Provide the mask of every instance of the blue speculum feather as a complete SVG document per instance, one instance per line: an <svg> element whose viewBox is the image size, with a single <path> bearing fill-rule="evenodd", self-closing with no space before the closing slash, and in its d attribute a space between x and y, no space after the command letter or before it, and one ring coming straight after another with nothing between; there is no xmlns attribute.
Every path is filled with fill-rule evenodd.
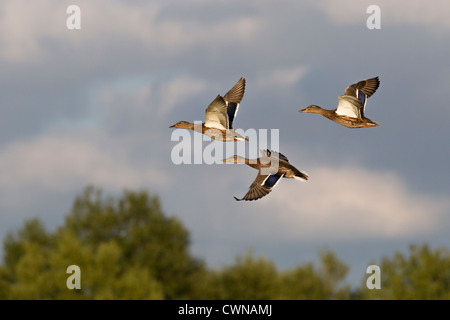
<svg viewBox="0 0 450 320"><path fill-rule="evenodd" d="M236 111L237 105L237 103L229 103L227 109L227 113L229 120L229 128L231 129L233 128L232 125Z"/></svg>
<svg viewBox="0 0 450 320"><path fill-rule="evenodd" d="M358 99L363 103L361 104L365 105L366 97L366 96L363 92L358 90Z"/></svg>
<svg viewBox="0 0 450 320"><path fill-rule="evenodd" d="M267 187L272 188L277 182L281 177L281 175L277 174L272 174L274 175L270 175L266 180L264 184Z"/></svg>

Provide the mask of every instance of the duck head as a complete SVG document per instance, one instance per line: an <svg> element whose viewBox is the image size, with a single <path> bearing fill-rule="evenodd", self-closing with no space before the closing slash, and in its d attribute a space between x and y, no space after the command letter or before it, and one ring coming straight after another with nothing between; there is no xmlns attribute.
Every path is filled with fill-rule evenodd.
<svg viewBox="0 0 450 320"><path fill-rule="evenodd" d="M169 127L170 128L178 128L189 129L193 129L194 125L192 123L185 121L180 121L175 124Z"/></svg>
<svg viewBox="0 0 450 320"><path fill-rule="evenodd" d="M324 110L322 108L316 105L311 105L301 110L299 110L299 112L312 113L320 113Z"/></svg>

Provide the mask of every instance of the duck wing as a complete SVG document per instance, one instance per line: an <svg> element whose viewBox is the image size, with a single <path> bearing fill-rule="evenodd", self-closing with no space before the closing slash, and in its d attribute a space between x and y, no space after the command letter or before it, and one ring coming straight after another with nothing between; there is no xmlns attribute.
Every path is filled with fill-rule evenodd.
<svg viewBox="0 0 450 320"><path fill-rule="evenodd" d="M227 106L227 112L229 123L229 129L233 129L232 124L237 112L245 91L245 85L246 83L245 78L241 77L235 85L227 92L223 98Z"/></svg>
<svg viewBox="0 0 450 320"><path fill-rule="evenodd" d="M278 152L270 150L266 150L266 154L270 157L271 155L271 157L275 157L279 159L284 161L289 162L288 158L284 155Z"/></svg>
<svg viewBox="0 0 450 320"><path fill-rule="evenodd" d="M363 103L358 99L352 96L346 95L342 96L338 96L338 106L336 110L335 109L336 114L353 118L361 118L361 113L363 109Z"/></svg>
<svg viewBox="0 0 450 320"><path fill-rule="evenodd" d="M347 87L344 94L347 96L351 96L356 98L362 102L361 112L364 113L366 104L368 98L374 94L378 88L380 84L379 77L374 77L360 81L351 85Z"/></svg>
<svg viewBox="0 0 450 320"><path fill-rule="evenodd" d="M265 196L271 192L273 188L283 176L283 174L262 175L259 171L258 175L250 186L248 191L244 197L240 199L233 197L238 201L244 200L249 201L256 200L261 198Z"/></svg>
<svg viewBox="0 0 450 320"><path fill-rule="evenodd" d="M274 157L278 158L287 162L289 162L288 158L282 154L278 152L267 149L260 149L260 154L261 152L262 157L266 157L271 158L269 157Z"/></svg>
<svg viewBox="0 0 450 320"><path fill-rule="evenodd" d="M215 128L225 130L229 128L229 121L227 113L227 106L223 97L219 95L210 103L205 112L205 126L211 128Z"/></svg>

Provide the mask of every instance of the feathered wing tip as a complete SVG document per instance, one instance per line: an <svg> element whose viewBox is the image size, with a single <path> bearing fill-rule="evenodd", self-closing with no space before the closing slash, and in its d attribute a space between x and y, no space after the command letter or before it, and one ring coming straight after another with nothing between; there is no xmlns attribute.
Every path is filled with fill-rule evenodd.
<svg viewBox="0 0 450 320"><path fill-rule="evenodd" d="M271 192L273 188L269 187L268 187L263 184L261 184L261 180L265 180L264 176L258 175L254 182L253 182L249 188L248 192L245 194L243 198L239 199L237 197L233 197L238 201L244 200L248 201L251 201L259 199L265 196Z"/></svg>
<svg viewBox="0 0 450 320"><path fill-rule="evenodd" d="M364 82L365 82L363 86L360 90L368 96L366 97L369 97L374 94L379 87L380 83L378 76L376 77L364 80Z"/></svg>
<svg viewBox="0 0 450 320"><path fill-rule="evenodd" d="M238 81L224 96L224 100L228 103L240 103L244 95L246 82L245 78L241 77Z"/></svg>
<svg viewBox="0 0 450 320"><path fill-rule="evenodd" d="M374 94L378 88L380 84L379 78L377 75L377 77L366 79L353 84L347 87L345 91L345 95L349 95L358 98L357 93L358 90L364 93L366 96L368 98Z"/></svg>
<svg viewBox="0 0 450 320"><path fill-rule="evenodd" d="M233 198L237 201L254 201L260 198L246 198L246 197L245 195L242 199L241 197L240 199L235 196Z"/></svg>
<svg viewBox="0 0 450 320"><path fill-rule="evenodd" d="M240 103L243 97L245 90L245 79L241 77L237 83L233 87L233 88L228 91L223 98L226 103L227 107L227 113L229 121L229 129L233 128L233 121L238 111Z"/></svg>
<svg viewBox="0 0 450 320"><path fill-rule="evenodd" d="M269 193L270 191L268 193L260 194L252 194L248 193L243 197L240 199L235 196L234 197L235 200L238 201L254 201L259 199L263 197Z"/></svg>

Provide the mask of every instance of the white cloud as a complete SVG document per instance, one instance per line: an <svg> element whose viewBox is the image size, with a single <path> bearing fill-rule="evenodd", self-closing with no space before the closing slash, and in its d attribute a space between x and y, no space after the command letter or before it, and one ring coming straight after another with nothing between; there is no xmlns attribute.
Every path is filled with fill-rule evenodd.
<svg viewBox="0 0 450 320"><path fill-rule="evenodd" d="M66 9L61 2L46 0L32 2L20 0L8 0L1 2L0 7L1 16L0 23L0 41L2 44L0 48L0 52L3 57L9 60L23 60L37 55L40 50L39 45L39 41L46 37L54 37L61 34L66 28L65 21ZM61 28L55 28L55 22L60 20ZM58 12L60 12L60 19L58 19Z"/></svg>
<svg viewBox="0 0 450 320"><path fill-rule="evenodd" d="M25 0L5 0L0 5L0 11L2 15L0 22L0 56L11 61L22 61L39 58L46 54L51 54L51 47L46 42L49 38L54 42L72 47L88 48L92 46L91 56L101 57L104 52L99 52L98 47L108 50L116 45L124 42L129 43L135 41L154 55L165 59L168 55L177 56L188 50L194 48L200 44L215 43L211 48L220 50L232 43L240 42L244 43L251 38L259 28L258 20L247 17L228 17L231 19L221 19L205 28L204 22L193 19L182 19L168 15L160 15L167 3L138 3L131 4L125 1L108 1L104 0L90 1L78 1L77 5L81 8L81 30L69 30L66 25L66 21L69 15L65 12L70 3L65 3L58 0L44 0L37 2L32 2ZM197 3L193 6L202 6L202 3Z"/></svg>
<svg viewBox="0 0 450 320"><path fill-rule="evenodd" d="M352 24L361 23L362 27L366 25L366 20L372 13L366 13L367 8L371 5L376 5L380 8L381 26L382 30L384 26L403 25L407 24L412 25L420 25L433 28L436 27L446 29L450 28L450 21L447 16L450 11L450 2L443 0L436 0L428 2L424 2L419 0L403 1L392 1L380 0L375 3L372 1L357 1L347 0L339 1L328 0L317 2L317 5L336 22L342 24Z"/></svg>
<svg viewBox="0 0 450 320"><path fill-rule="evenodd" d="M147 4L140 7L132 7L123 2L113 2L101 0L97 1L78 1L77 5L81 8L81 30L69 30L66 25L66 20L70 15L66 11L70 3L54 0L45 0L32 2L25 0L6 0L1 3L2 18L0 22L0 39L3 45L0 52L5 59L19 61L40 57L47 51L49 46L42 40L51 39L75 46L81 43L86 45L93 42L116 41L125 35L142 40L147 40L153 38L159 38L156 31L153 32L152 23L158 7L154 4Z"/></svg>
<svg viewBox="0 0 450 320"><path fill-rule="evenodd" d="M151 79L146 79L142 81L137 81L130 77L125 77L114 82L105 84L98 88L92 95L92 103L97 109L96 113L105 121L104 125L110 129L118 129L130 131L146 130L149 135L156 136L159 140L160 136L158 129L161 125L161 121L174 109L184 106L187 106L186 102L195 97L207 89L209 84L204 80L184 75L172 77L168 79L162 79L157 82ZM204 111L209 103L206 99L204 105L192 105L187 107L197 110L198 119L204 118ZM164 127L169 127L167 123Z"/></svg>
<svg viewBox="0 0 450 320"><path fill-rule="evenodd" d="M299 82L306 74L308 70L308 67L301 65L287 68L278 68L270 71L270 72L262 74L257 78L256 82L256 86L258 86L265 90L268 88L273 90L275 88L285 89Z"/></svg>
<svg viewBox="0 0 450 320"><path fill-rule="evenodd" d="M93 184L110 188L121 189L127 187L136 187L145 185L149 182L165 185L170 179L160 170L155 169L150 166L137 168L128 162L126 157L118 150L110 154L92 143L80 139L54 136L44 136L33 140L12 144L0 152L0 191L2 205L24 205L23 200L19 198L20 190L28 190L35 189L34 194L43 194L51 192L67 192L72 193L88 184Z"/></svg>
<svg viewBox="0 0 450 320"><path fill-rule="evenodd" d="M182 103L186 99L196 95L206 90L208 86L207 82L203 80L190 78L192 77L181 76L174 79L163 85L160 91L160 96L159 101L161 101L161 104L157 113L161 116L165 115ZM203 106L193 106L194 110L202 111L207 108L207 104ZM212 96L211 101L215 98Z"/></svg>
<svg viewBox="0 0 450 320"><path fill-rule="evenodd" d="M255 237L260 236L266 238L274 237L278 239L283 238L291 241L311 239L327 239L352 240L382 237L387 238L396 238L429 233L439 226L441 214L450 209L450 200L429 195L417 194L410 191L402 180L395 173L370 171L360 167L316 167L306 170L310 176L310 180L305 182L283 179L267 197L259 200L255 204L259 212L252 217L252 230L256 233ZM242 189L243 194L247 191Z"/></svg>

